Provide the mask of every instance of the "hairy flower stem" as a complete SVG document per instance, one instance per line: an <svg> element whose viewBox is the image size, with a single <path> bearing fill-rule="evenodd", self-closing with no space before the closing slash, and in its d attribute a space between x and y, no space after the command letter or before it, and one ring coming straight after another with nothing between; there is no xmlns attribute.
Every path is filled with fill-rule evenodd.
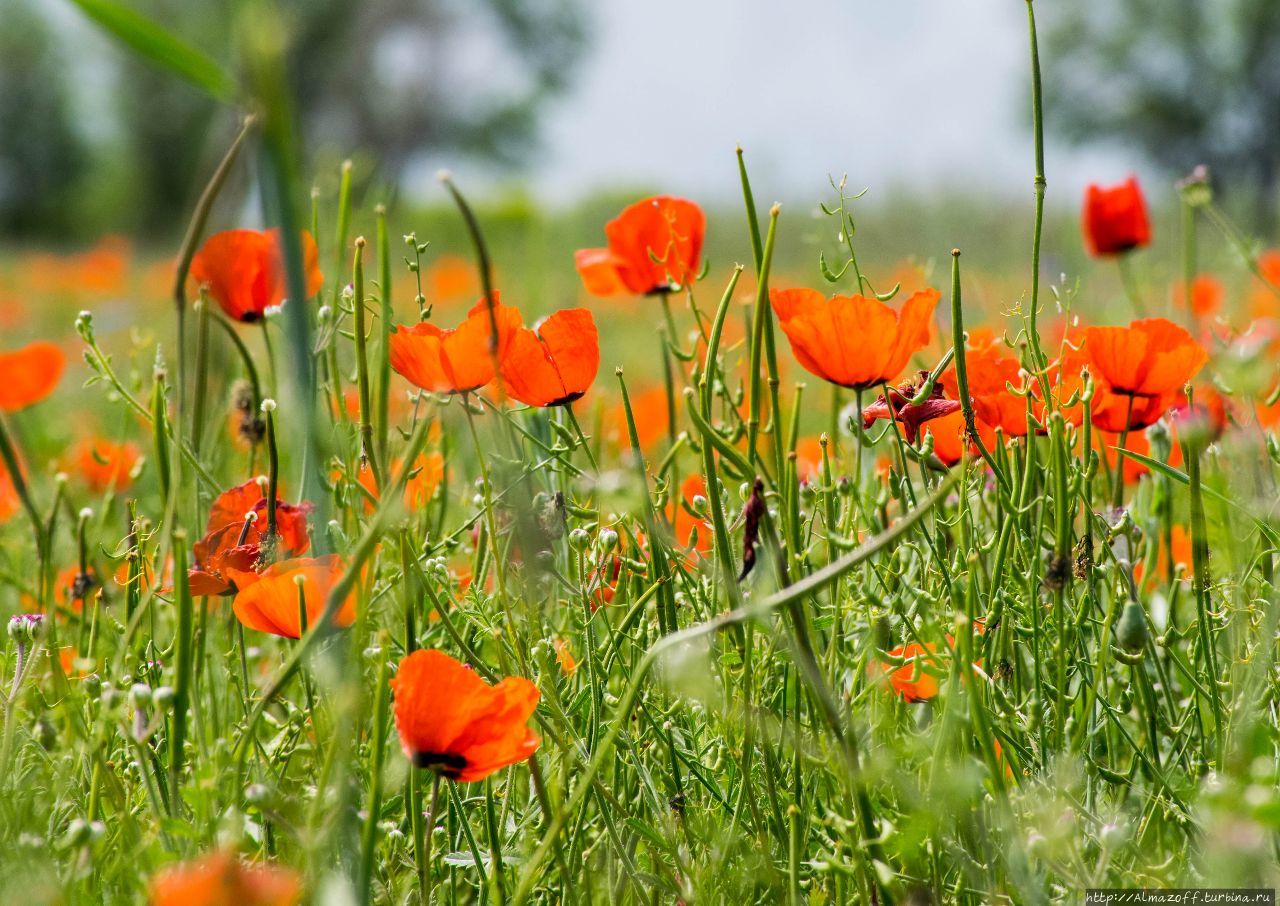
<svg viewBox="0 0 1280 906"><path fill-rule="evenodd" d="M1031 287L1028 340L1035 372L1040 375L1048 362L1042 351L1037 323L1039 307L1040 263L1046 189L1044 141L1043 95L1037 31L1034 10L1034 0L1026 0L1029 37L1035 170L1034 184L1035 198L1035 215L1033 233L1031 271Z"/></svg>
<svg viewBox="0 0 1280 906"><path fill-rule="evenodd" d="M748 456L753 463L759 460L757 443L761 418L762 368L763 348L769 314L768 280L773 256L780 206L774 205L770 211L770 220L761 261L757 270L758 274L751 336L749 381L750 385L750 405L748 421ZM773 442L776 451L782 451L780 414L775 407L771 412L774 433ZM778 460L778 475L781 476L781 460ZM771 399L776 403L777 397L776 388ZM776 366L770 373L776 379Z"/></svg>
<svg viewBox="0 0 1280 906"><path fill-rule="evenodd" d="M379 204L376 209L376 247L378 266L378 285L380 301L378 360L378 376L375 407L376 443L379 462L386 468L390 428L389 405L391 382L390 347L391 326L394 314L392 300L392 275L386 206Z"/></svg>

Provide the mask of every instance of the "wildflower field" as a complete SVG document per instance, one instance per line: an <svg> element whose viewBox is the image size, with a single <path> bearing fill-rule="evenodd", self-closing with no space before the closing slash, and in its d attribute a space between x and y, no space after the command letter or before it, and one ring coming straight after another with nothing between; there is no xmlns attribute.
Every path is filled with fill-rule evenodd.
<svg viewBox="0 0 1280 906"><path fill-rule="evenodd" d="M1089 888L1275 888L1280 871L1277 465L1280 461L1280 253L1249 237L1217 201L1205 170L1170 185L1095 184L1048 239L1036 26L1029 1L1028 93L1038 137L1025 174L1029 214L999 221L1018 253L969 274L968 249L916 248L904 260L876 260L860 186L838 178L810 212L768 206L739 148L742 207L716 213L669 194L630 199L588 226L592 241L550 256L499 240L448 173L428 233L393 205L355 201L351 173L307 174L269 40L248 46L243 87L162 29L104 0L77 4L141 57L231 99L226 116L244 124L200 192L179 245L154 256L113 237L81 252L17 250L0 255L0 609L9 627L0 658L0 900L5 903L300 904L1082 903ZM251 167L265 219L241 223L223 188ZM1047 257L1085 264L1050 274Z"/></svg>

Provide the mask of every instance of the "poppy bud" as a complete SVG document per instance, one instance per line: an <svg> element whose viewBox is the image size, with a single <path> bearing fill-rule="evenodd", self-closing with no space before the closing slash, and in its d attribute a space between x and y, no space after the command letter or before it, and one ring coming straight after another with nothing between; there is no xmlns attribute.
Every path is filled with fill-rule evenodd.
<svg viewBox="0 0 1280 906"><path fill-rule="evenodd" d="M1116 638L1122 649L1131 652L1137 652L1143 649L1148 639L1148 633L1145 614L1141 604L1137 601L1131 599L1126 603L1116 627Z"/></svg>
<svg viewBox="0 0 1280 906"><path fill-rule="evenodd" d="M599 547L605 553L609 553L617 548L619 541L619 537L617 532L611 529L603 529L599 535Z"/></svg>
<svg viewBox="0 0 1280 906"><path fill-rule="evenodd" d="M1126 182L1105 188L1092 183L1087 187L1082 222L1085 244L1093 256L1116 255L1149 245L1151 232L1146 205L1136 178L1131 176Z"/></svg>
<svg viewBox="0 0 1280 906"><path fill-rule="evenodd" d="M708 500L703 494L695 494L690 502L690 506L693 512L699 516L705 516L708 511Z"/></svg>

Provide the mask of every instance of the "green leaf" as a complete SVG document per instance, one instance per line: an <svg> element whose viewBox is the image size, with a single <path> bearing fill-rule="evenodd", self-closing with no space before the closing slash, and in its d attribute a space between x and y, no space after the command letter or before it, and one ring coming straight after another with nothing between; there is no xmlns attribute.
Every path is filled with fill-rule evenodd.
<svg viewBox="0 0 1280 906"><path fill-rule="evenodd" d="M234 99L236 92L235 81L227 71L216 61L163 28L117 0L71 0L83 13L138 55L182 78L218 100L228 102Z"/></svg>

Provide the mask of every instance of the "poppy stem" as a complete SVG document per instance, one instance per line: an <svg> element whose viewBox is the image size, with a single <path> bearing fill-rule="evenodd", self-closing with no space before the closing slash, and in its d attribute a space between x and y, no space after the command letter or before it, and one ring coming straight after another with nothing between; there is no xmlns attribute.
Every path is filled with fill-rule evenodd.
<svg viewBox="0 0 1280 906"><path fill-rule="evenodd" d="M261 409L265 416L266 424L266 440L268 456L267 523L265 538L269 543L273 543L277 533L278 476L279 469L275 413L276 405L273 399L264 399L261 405Z"/></svg>
<svg viewBox="0 0 1280 906"><path fill-rule="evenodd" d="M1114 473L1113 494L1113 509L1119 510L1123 504L1124 482L1124 474L1123 469L1125 458L1120 452L1116 452L1116 465ZM1126 450L1127 446L1134 404L1134 395L1126 395L1127 403L1124 428L1119 435L1117 447L1121 450Z"/></svg>
<svg viewBox="0 0 1280 906"><path fill-rule="evenodd" d="M172 542L174 562L174 583L178 619L175 646L176 675L174 689L172 727L169 754L170 811L175 815L181 815L180 791L184 765L188 706L190 699L193 655L193 604L188 579L187 541L185 532L179 529L172 533Z"/></svg>
<svg viewBox="0 0 1280 906"><path fill-rule="evenodd" d="M380 646L382 652L374 688L374 711L369 731L372 737L369 767L370 772L366 813L362 837L362 854L360 875L357 889L360 893L361 901L366 906L372 901L374 867L382 802L382 776L385 759L387 710L387 691L389 687L389 660L387 649L390 639L382 639Z"/></svg>
<svg viewBox="0 0 1280 906"><path fill-rule="evenodd" d="M587 456L593 471L599 473L599 467L595 456L581 426L571 403L567 403L563 408L569 421L575 432L579 443Z"/></svg>
<svg viewBox="0 0 1280 906"><path fill-rule="evenodd" d="M1029 36L1035 171L1034 181L1035 203L1035 216L1033 230L1031 288L1028 337L1035 372L1039 374L1048 362L1041 349L1037 323L1039 304L1040 263L1046 190L1043 111L1043 96L1037 32L1033 0L1026 0Z"/></svg>
<svg viewBox="0 0 1280 906"><path fill-rule="evenodd" d="M460 401L465 414L472 439L478 466L481 474L482 486L482 500L490 549L500 597L504 599L506 595L505 572L505 563L500 553L495 510L492 494L492 484L483 445L478 435L468 393L462 393Z"/></svg>
<svg viewBox="0 0 1280 906"><path fill-rule="evenodd" d="M357 364L357 382L360 405L360 416L361 456L368 464L379 494L385 481L374 445L370 379L368 362L365 317L364 271L363 257L366 241L363 236L355 238L353 274L353 327Z"/></svg>
<svg viewBox="0 0 1280 906"><path fill-rule="evenodd" d="M757 444L761 414L761 367L765 333L769 304L768 281L774 249L780 206L776 204L770 209L770 221L758 274L752 329L752 337L750 353L750 408L748 422L748 454L752 463L759 462ZM775 449L781 450L781 426L778 413L775 409L772 413ZM776 388L772 397L776 402ZM776 375L776 367L771 374Z"/></svg>
<svg viewBox="0 0 1280 906"><path fill-rule="evenodd" d="M191 447L198 455L200 451L207 405L208 387L209 322L211 317L209 300L202 287L196 305L198 321L197 325L194 397L190 428L191 434Z"/></svg>
<svg viewBox="0 0 1280 906"><path fill-rule="evenodd" d="M1147 312L1133 273L1129 253L1123 253L1117 257L1117 264L1123 287L1135 314L1140 318L1145 317Z"/></svg>
<svg viewBox="0 0 1280 906"><path fill-rule="evenodd" d="M380 204L375 208L376 222L376 247L378 263L378 286L381 306L379 320L378 375L375 418L378 461L384 465L387 461L387 454L389 431L389 401L391 380L390 351L391 324L393 319L392 276L386 205Z"/></svg>

